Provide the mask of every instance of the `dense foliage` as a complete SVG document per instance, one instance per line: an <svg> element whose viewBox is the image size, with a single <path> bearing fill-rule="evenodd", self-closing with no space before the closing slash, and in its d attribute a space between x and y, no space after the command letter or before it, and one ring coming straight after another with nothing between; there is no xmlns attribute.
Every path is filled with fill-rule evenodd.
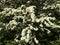
<svg viewBox="0 0 60 45"><path fill-rule="evenodd" d="M60 1L58 0L0 0L0 45L60 45ZM30 3L31 4L28 3L29 1Z"/></svg>

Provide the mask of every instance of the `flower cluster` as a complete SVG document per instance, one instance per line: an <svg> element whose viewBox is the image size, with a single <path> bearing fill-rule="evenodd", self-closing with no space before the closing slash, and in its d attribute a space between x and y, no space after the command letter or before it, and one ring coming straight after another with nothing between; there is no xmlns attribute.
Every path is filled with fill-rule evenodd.
<svg viewBox="0 0 60 45"><path fill-rule="evenodd" d="M54 16L53 17L52 10L55 9L59 8L60 9L59 5L60 5L60 4L57 4L56 3L56 7L53 3L53 5L47 5L45 4L42 9L42 10L44 10L42 12L42 13L36 15L35 12L36 14L36 8L38 8L34 5L26 6L27 5L22 5L19 7L15 9L16 8L4 8L2 12L0 12L0 33L1 31L3 36L0 37L1 40L4 39L3 43L5 40L12 40L16 42L17 43L21 43L19 42L24 41L28 44L33 45L40 45L41 42L41 45L44 45L42 43L46 42L47 40L47 42L52 41L52 38L56 39L57 36L59 39L59 34L58 34L60 29L60 25L56 24L56 20L58 20L57 23L60 21ZM52 9L50 11L47 9ZM43 12L44 11L45 11L47 12ZM3 31L5 32L2 32Z"/></svg>

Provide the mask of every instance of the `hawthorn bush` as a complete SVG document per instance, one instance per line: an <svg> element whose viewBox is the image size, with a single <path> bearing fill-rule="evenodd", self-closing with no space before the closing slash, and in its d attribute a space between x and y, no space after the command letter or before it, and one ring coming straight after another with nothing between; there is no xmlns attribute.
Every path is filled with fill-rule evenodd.
<svg viewBox="0 0 60 45"><path fill-rule="evenodd" d="M60 45L60 1L58 0L4 0L0 0L0 45ZM30 5L29 6L25 6L28 5L27 2L28 1L30 2Z"/></svg>

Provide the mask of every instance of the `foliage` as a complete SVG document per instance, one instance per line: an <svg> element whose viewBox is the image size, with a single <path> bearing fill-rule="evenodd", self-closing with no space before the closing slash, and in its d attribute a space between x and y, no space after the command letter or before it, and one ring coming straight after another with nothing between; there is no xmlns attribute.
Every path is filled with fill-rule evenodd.
<svg viewBox="0 0 60 45"><path fill-rule="evenodd" d="M29 7L24 7L28 4L27 3L28 0L24 1L26 0L0 0L0 45L60 45L60 1L58 0L30 0L31 1L31 5L30 3Z"/></svg>

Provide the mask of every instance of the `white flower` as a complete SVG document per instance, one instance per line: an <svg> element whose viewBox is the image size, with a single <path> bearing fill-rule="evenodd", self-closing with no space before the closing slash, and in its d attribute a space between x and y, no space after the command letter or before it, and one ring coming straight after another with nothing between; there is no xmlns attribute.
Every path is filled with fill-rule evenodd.
<svg viewBox="0 0 60 45"><path fill-rule="evenodd" d="M26 38L26 36L22 37L21 36L21 40L25 40Z"/></svg>
<svg viewBox="0 0 60 45"><path fill-rule="evenodd" d="M48 35L51 31L49 30L47 31Z"/></svg>
<svg viewBox="0 0 60 45"><path fill-rule="evenodd" d="M25 39L26 42L29 42L29 39Z"/></svg>
<svg viewBox="0 0 60 45"><path fill-rule="evenodd" d="M47 20L48 22L51 26L55 24L53 23L49 20Z"/></svg>
<svg viewBox="0 0 60 45"><path fill-rule="evenodd" d="M55 20L57 18L53 17L46 17L51 20Z"/></svg>
<svg viewBox="0 0 60 45"><path fill-rule="evenodd" d="M43 28L47 31L48 35L51 31L49 29L45 28Z"/></svg>
<svg viewBox="0 0 60 45"><path fill-rule="evenodd" d="M34 40L37 45L39 42L35 37Z"/></svg>
<svg viewBox="0 0 60 45"><path fill-rule="evenodd" d="M4 8L5 11L7 11L11 10L11 8Z"/></svg>
<svg viewBox="0 0 60 45"><path fill-rule="evenodd" d="M30 34L31 32L31 30L28 30L27 33Z"/></svg>
<svg viewBox="0 0 60 45"><path fill-rule="evenodd" d="M2 15L6 14L6 11L2 11L1 13L0 11L0 14L4 14Z"/></svg>
<svg viewBox="0 0 60 45"><path fill-rule="evenodd" d="M36 20L37 23L40 22L40 21L37 17Z"/></svg>
<svg viewBox="0 0 60 45"><path fill-rule="evenodd" d="M13 20L9 22L10 25L14 24L12 25L17 25L17 22L14 20Z"/></svg>
<svg viewBox="0 0 60 45"><path fill-rule="evenodd" d="M37 6L28 6L30 7L26 7L26 11L29 12L30 16L31 16L32 22L36 22L35 21L36 18L34 13L36 12L34 11L36 7Z"/></svg>
<svg viewBox="0 0 60 45"><path fill-rule="evenodd" d="M24 29L23 28L22 33L26 32L26 29Z"/></svg>
<svg viewBox="0 0 60 45"><path fill-rule="evenodd" d="M25 5L21 5L21 9L23 7L27 7Z"/></svg>
<svg viewBox="0 0 60 45"><path fill-rule="evenodd" d="M25 30L28 30L29 28L30 27L26 27Z"/></svg>
<svg viewBox="0 0 60 45"><path fill-rule="evenodd" d="M10 16L12 12L13 11L9 11L6 15L6 16Z"/></svg>
<svg viewBox="0 0 60 45"><path fill-rule="evenodd" d="M36 17L34 13L31 13L31 17L33 23L34 22L36 21Z"/></svg>
<svg viewBox="0 0 60 45"><path fill-rule="evenodd" d="M21 33L22 36L25 36L27 30L25 29L23 29Z"/></svg>
<svg viewBox="0 0 60 45"><path fill-rule="evenodd" d="M16 27L17 23L15 20L10 21L6 26L6 29L11 29L12 30Z"/></svg>
<svg viewBox="0 0 60 45"><path fill-rule="evenodd" d="M13 18L14 20L17 19L21 19L19 18L23 19L25 17L21 16L14 16Z"/></svg>
<svg viewBox="0 0 60 45"><path fill-rule="evenodd" d="M27 36L27 39L30 39L30 34L27 34L26 38Z"/></svg>
<svg viewBox="0 0 60 45"><path fill-rule="evenodd" d="M36 7L37 6L28 6L30 7L26 7L26 11L32 13L30 12L34 13L34 11Z"/></svg>
<svg viewBox="0 0 60 45"><path fill-rule="evenodd" d="M60 26L58 25L53 25L52 28L60 28Z"/></svg>
<svg viewBox="0 0 60 45"><path fill-rule="evenodd" d="M43 24L38 25L41 27L43 27Z"/></svg>
<svg viewBox="0 0 60 45"><path fill-rule="evenodd" d="M43 9L47 9L48 8L44 6Z"/></svg>
<svg viewBox="0 0 60 45"><path fill-rule="evenodd" d="M51 9L52 9L56 8L55 5L51 5Z"/></svg>
<svg viewBox="0 0 60 45"><path fill-rule="evenodd" d="M19 40L17 39L13 39L17 42L19 42Z"/></svg>
<svg viewBox="0 0 60 45"><path fill-rule="evenodd" d="M56 7L60 9L60 4L56 4Z"/></svg>
<svg viewBox="0 0 60 45"><path fill-rule="evenodd" d="M33 26L29 24L29 28L32 29L33 29Z"/></svg>
<svg viewBox="0 0 60 45"><path fill-rule="evenodd" d="M39 29L37 27L33 29L36 31Z"/></svg>
<svg viewBox="0 0 60 45"><path fill-rule="evenodd" d="M51 27L50 26L45 20L44 23L47 27Z"/></svg>
<svg viewBox="0 0 60 45"><path fill-rule="evenodd" d="M0 32L2 29L3 28L0 28Z"/></svg>
<svg viewBox="0 0 60 45"><path fill-rule="evenodd" d="M14 12L18 12L16 11L18 10L13 8L12 11Z"/></svg>
<svg viewBox="0 0 60 45"><path fill-rule="evenodd" d="M11 30L12 30L17 26L13 26L12 28L11 26Z"/></svg>
<svg viewBox="0 0 60 45"><path fill-rule="evenodd" d="M21 35L24 36L25 36L25 31L23 34L23 31Z"/></svg>
<svg viewBox="0 0 60 45"><path fill-rule="evenodd" d="M45 19L45 17L42 17L39 19L42 24Z"/></svg>

